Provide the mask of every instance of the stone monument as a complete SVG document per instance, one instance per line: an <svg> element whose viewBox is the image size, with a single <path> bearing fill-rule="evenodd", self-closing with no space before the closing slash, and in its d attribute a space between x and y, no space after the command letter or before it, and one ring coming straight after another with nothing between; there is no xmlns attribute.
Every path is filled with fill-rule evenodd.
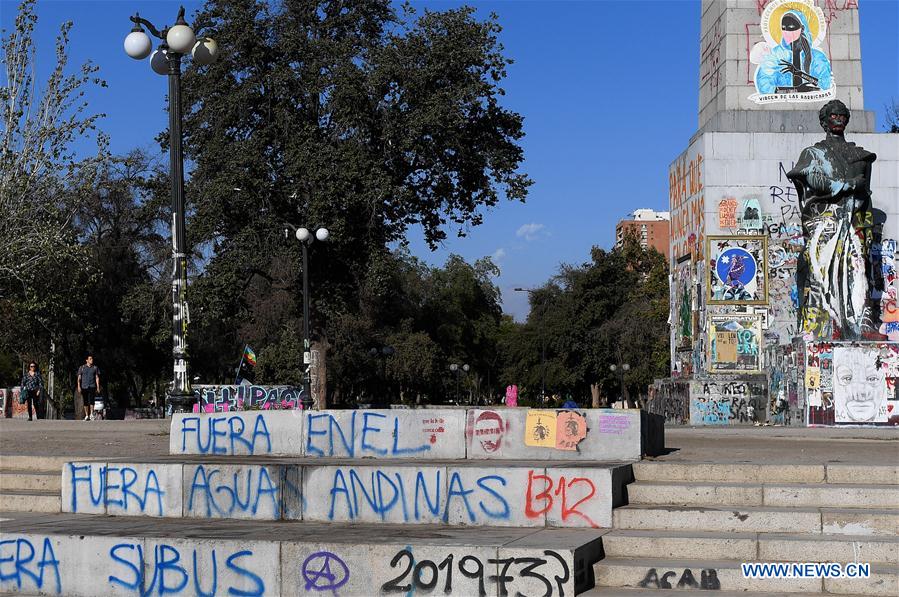
<svg viewBox="0 0 899 597"><path fill-rule="evenodd" d="M671 377L654 384L651 410L666 416L667 422L700 425L833 425L848 424L899 425L899 315L896 264L899 219L899 136L875 132L875 115L864 107L858 3L850 1L800 0L702 0L698 58L698 130L669 168L670 236ZM877 366L870 377L877 388L862 391L839 383L837 372L843 366L861 373L869 361ZM849 394L877 396L876 406L849 399ZM852 145L837 130L852 120ZM820 141L822 107L829 138ZM876 153L877 168L870 167Z"/></svg>

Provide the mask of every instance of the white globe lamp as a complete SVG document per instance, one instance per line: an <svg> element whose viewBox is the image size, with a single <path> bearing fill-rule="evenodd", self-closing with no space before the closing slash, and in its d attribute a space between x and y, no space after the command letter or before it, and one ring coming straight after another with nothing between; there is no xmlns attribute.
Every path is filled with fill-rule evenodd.
<svg viewBox="0 0 899 597"><path fill-rule="evenodd" d="M166 38L166 42L169 47L170 51L183 54L189 53L196 43L195 34L191 28L185 24L176 24L167 31Z"/></svg>
<svg viewBox="0 0 899 597"><path fill-rule="evenodd" d="M159 48L152 53L150 60L152 70L158 74L163 75L167 75L169 71L167 56L166 50Z"/></svg>
<svg viewBox="0 0 899 597"><path fill-rule="evenodd" d="M301 242L307 242L312 236L310 232L307 228L298 228L295 234L297 239Z"/></svg>
<svg viewBox="0 0 899 597"><path fill-rule="evenodd" d="M324 242L329 238L330 232L325 228L319 228L315 234L317 240Z"/></svg>
<svg viewBox="0 0 899 597"><path fill-rule="evenodd" d="M192 55L194 62L198 65L209 65L215 62L218 57L219 49L217 44L212 38L202 37L197 40L192 50Z"/></svg>
<svg viewBox="0 0 899 597"><path fill-rule="evenodd" d="M131 57L137 60L141 60L149 56L152 50L152 44L148 35L141 28L135 28L132 32L127 35L124 41L124 48L126 53Z"/></svg>

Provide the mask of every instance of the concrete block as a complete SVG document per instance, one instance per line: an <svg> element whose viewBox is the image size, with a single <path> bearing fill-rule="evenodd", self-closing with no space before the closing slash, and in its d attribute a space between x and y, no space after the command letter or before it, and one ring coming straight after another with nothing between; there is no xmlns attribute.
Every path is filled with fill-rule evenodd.
<svg viewBox="0 0 899 597"><path fill-rule="evenodd" d="M444 519L448 524L472 526L487 526L544 527L548 510L555 507L552 485L548 486L545 492L539 492L546 485L540 485L541 480L547 483L558 479L546 476L544 468L513 468L498 466L494 467L464 467L447 469L447 489ZM548 493L544 498L542 493Z"/></svg>
<svg viewBox="0 0 899 597"><path fill-rule="evenodd" d="M613 511L614 528L630 529L691 530L722 532L776 532L821 533L821 514L816 510L784 509L767 509L755 507L728 508L630 505Z"/></svg>
<svg viewBox="0 0 899 597"><path fill-rule="evenodd" d="M194 518L228 518L270 520L278 520L281 516L281 501L282 467L275 465L264 466L258 465L185 464L183 471L183 493L184 516Z"/></svg>
<svg viewBox="0 0 899 597"><path fill-rule="evenodd" d="M107 515L147 516L156 517L182 517L182 464L151 464L107 463L104 492Z"/></svg>
<svg viewBox="0 0 899 597"><path fill-rule="evenodd" d="M826 509L821 510L823 533L830 534L869 535L894 535L899 527L899 510L872 510L855 511L844 509Z"/></svg>
<svg viewBox="0 0 899 597"><path fill-rule="evenodd" d="M853 37L857 38L857 36L853 36L847 33L842 34L831 34L829 37L829 47L828 58L832 61L841 61L850 60L849 46L850 38Z"/></svg>
<svg viewBox="0 0 899 597"><path fill-rule="evenodd" d="M609 461L624 460L639 460L641 449L641 415L639 410L588 409L575 411L555 410L535 410L511 408L492 409L468 409L465 431L468 459L569 460ZM580 421L560 420L568 412L575 412ZM528 412L532 413L532 427L528 428ZM586 436L582 427L586 419ZM541 442L545 445L533 445Z"/></svg>
<svg viewBox="0 0 899 597"><path fill-rule="evenodd" d="M0 471L0 491L11 490L46 491L54 491L59 492L61 488L61 476L58 470L50 472Z"/></svg>
<svg viewBox="0 0 899 597"><path fill-rule="evenodd" d="M605 556L614 558L629 557L634 558L653 557L671 559L731 559L743 561L753 561L757 556L756 533L715 533L692 531L615 530L603 535L602 539Z"/></svg>
<svg viewBox="0 0 899 597"><path fill-rule="evenodd" d="M445 521L448 501L446 467L437 465L417 466L380 466L373 464L369 466L306 466L303 473L304 520L350 522L437 523ZM478 487L465 487L471 494Z"/></svg>
<svg viewBox="0 0 899 597"><path fill-rule="evenodd" d="M282 542L282 595L334 594L349 597L364 597L386 593L412 593L419 594L435 592L451 595L496 595L497 551L495 547L412 545L391 545L304 543ZM514 582L520 579L520 566L514 569L510 566L509 594L515 594Z"/></svg>
<svg viewBox="0 0 899 597"><path fill-rule="evenodd" d="M110 554L117 545L132 543L142 545L144 539L115 537L54 535L3 533L0 537L0 561L5 562L10 569L0 576L0 593L23 594L61 594L82 597L94 597L98 595L133 595L133 590L116 581L123 580L127 583L136 579L139 566L121 572L122 578L110 573Z"/></svg>
<svg viewBox="0 0 899 597"><path fill-rule="evenodd" d="M106 462L67 462L62 469L61 504L61 512L68 512L90 514L106 514L105 491L105 478Z"/></svg>
<svg viewBox="0 0 899 597"><path fill-rule="evenodd" d="M61 500L59 491L13 490L2 490L0 493L0 511L59 513Z"/></svg>
<svg viewBox="0 0 899 597"><path fill-rule="evenodd" d="M734 483L646 482L641 481L627 487L630 504L713 505L758 506L763 505L763 490L761 485L753 485Z"/></svg>
<svg viewBox="0 0 899 597"><path fill-rule="evenodd" d="M717 133L710 134L711 146L709 157L714 159L735 160L747 160L752 156L751 147L751 136L738 133ZM728 109L737 109L738 106L733 106Z"/></svg>
<svg viewBox="0 0 899 597"><path fill-rule="evenodd" d="M790 534L759 534L757 558L761 561L837 562L899 563L899 543L893 537L820 535L815 536L811 535L801 536Z"/></svg>
<svg viewBox="0 0 899 597"><path fill-rule="evenodd" d="M502 572L503 562L512 560L509 570L516 570L518 562L534 562L536 575L510 579L514 584L515 595L573 595L593 587L593 566L602 556L602 533L590 530L577 533L555 529L545 529L499 547L498 554ZM498 582L497 588L500 595L514 594L508 591L508 586L504 587Z"/></svg>
<svg viewBox="0 0 899 597"><path fill-rule="evenodd" d="M412 410L347 410L309 411L305 416L303 447L305 456L393 459L411 459L434 458L457 459L465 457L465 446L462 440L465 416L465 411L460 409L416 409Z"/></svg>
<svg viewBox="0 0 899 597"><path fill-rule="evenodd" d="M172 418L170 438L170 454L190 454L235 456L258 455L279 455L302 456L302 411L292 410L275 411L254 411L211 413L176 413Z"/></svg>
<svg viewBox="0 0 899 597"><path fill-rule="evenodd" d="M899 486L845 485L828 485L769 485L764 487L764 504L773 506L796 507L813 507L818 506L844 508L899 508Z"/></svg>
<svg viewBox="0 0 899 597"><path fill-rule="evenodd" d="M546 525L550 527L577 527L610 528L612 524L612 510L614 497L613 484L613 469L605 468L555 468L547 467L543 483L539 484L535 481L528 495L535 504L537 510L546 509Z"/></svg>

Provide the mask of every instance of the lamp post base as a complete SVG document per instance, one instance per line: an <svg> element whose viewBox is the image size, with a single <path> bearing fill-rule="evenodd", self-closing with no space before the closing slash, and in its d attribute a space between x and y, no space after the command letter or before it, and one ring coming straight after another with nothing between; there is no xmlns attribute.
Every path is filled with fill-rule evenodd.
<svg viewBox="0 0 899 597"><path fill-rule="evenodd" d="M194 398L194 394L175 393L170 390L166 394L165 403L167 416L175 412L188 412L192 405Z"/></svg>

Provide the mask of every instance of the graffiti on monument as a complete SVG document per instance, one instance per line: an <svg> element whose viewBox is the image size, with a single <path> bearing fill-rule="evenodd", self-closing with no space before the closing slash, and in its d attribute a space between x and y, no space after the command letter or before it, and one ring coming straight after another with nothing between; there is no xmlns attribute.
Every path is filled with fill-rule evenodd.
<svg viewBox="0 0 899 597"><path fill-rule="evenodd" d="M707 240L708 245L707 252L709 256L708 283L708 304L765 304L767 300L767 236L709 236Z"/></svg>
<svg viewBox="0 0 899 597"><path fill-rule="evenodd" d="M760 27L764 41L756 43L750 51L750 62L757 65L754 75L755 92L749 99L758 104L765 104L781 102L821 102L835 97L834 79L830 61L822 48L827 32L827 24L822 10L814 5L814 0L774 0L766 5L761 17Z"/></svg>
<svg viewBox="0 0 899 597"><path fill-rule="evenodd" d="M741 230L753 232L761 231L763 226L763 212L758 198L752 197L743 199L742 204L737 214L737 227Z"/></svg>
<svg viewBox="0 0 899 597"><path fill-rule="evenodd" d="M864 343L844 342L819 342L807 344L805 348L804 373L805 391L808 408L808 423L814 425L871 425L899 425L899 400L896 395L899 378L899 345L887 342L868 342Z"/></svg>
<svg viewBox="0 0 899 597"><path fill-rule="evenodd" d="M193 407L193 412L226 412L238 410L258 410L297 409L302 407L302 388L287 386L231 385L218 386L213 385L194 385L193 389L197 402Z"/></svg>
<svg viewBox="0 0 899 597"><path fill-rule="evenodd" d="M714 373L735 372L759 372L762 368L762 318L757 315L736 315L715 315L709 317L709 371Z"/></svg>
<svg viewBox="0 0 899 597"><path fill-rule="evenodd" d="M691 397L689 417L691 425L721 425L750 424L765 421L765 384L751 381L735 380L718 382L712 381L692 381L690 391Z"/></svg>
<svg viewBox="0 0 899 597"><path fill-rule="evenodd" d="M676 259L690 254L694 260L702 260L704 250L705 208L703 178L703 154L692 148L683 154L669 167L670 236L671 256Z"/></svg>

